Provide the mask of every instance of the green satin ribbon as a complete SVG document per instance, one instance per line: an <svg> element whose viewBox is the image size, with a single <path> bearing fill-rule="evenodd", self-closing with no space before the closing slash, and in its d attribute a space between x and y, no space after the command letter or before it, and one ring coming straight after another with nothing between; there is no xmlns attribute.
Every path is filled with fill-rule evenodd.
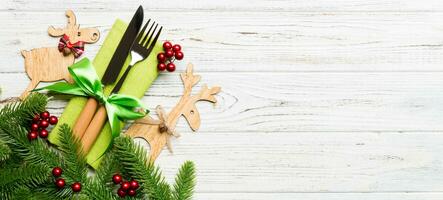
<svg viewBox="0 0 443 200"><path fill-rule="evenodd" d="M75 84L70 84L63 82L56 83L42 88L36 89L34 91L43 90L47 90L65 94L70 94L79 96L92 97L105 106L113 137L119 136L120 132L120 120L132 120L144 117L149 112L137 98L128 95L120 94L112 94L108 97L105 96L103 92L103 87L91 62L86 58L84 58L68 68L69 72L74 80ZM134 110L137 108L143 108L146 113L141 113Z"/></svg>

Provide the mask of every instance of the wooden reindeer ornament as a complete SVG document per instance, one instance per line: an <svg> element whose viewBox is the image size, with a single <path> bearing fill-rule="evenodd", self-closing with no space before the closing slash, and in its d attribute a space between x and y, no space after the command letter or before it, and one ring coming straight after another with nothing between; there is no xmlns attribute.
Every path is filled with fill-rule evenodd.
<svg viewBox="0 0 443 200"><path fill-rule="evenodd" d="M152 162L157 158L165 145L167 145L168 149L172 152L170 141L170 136L179 136L174 130L179 117L184 116L193 131L196 131L200 126L200 115L195 105L196 101L208 101L216 104L216 99L214 95L218 93L221 89L220 87L216 87L208 88L205 84L197 95L191 95L192 87L198 83L201 77L193 74L193 65L189 63L186 72L180 74L184 85L184 94L174 108L166 115L165 111L158 105L156 111L160 120L155 120L148 116L137 120L133 123L125 134L131 137L137 137L144 138L150 145L150 158Z"/></svg>
<svg viewBox="0 0 443 200"><path fill-rule="evenodd" d="M72 82L67 67L74 63L75 58L79 56L76 51L72 50L73 45L87 43L94 43L98 41L100 36L99 30L96 28L81 28L76 22L76 18L72 10L67 10L66 15L68 19L67 26L64 28L55 28L51 26L47 29L50 36L57 37L62 37L65 43L60 40L59 45L66 44L66 48L62 48L61 52L55 44L54 47L46 47L29 50L31 51L22 50L21 53L25 60L25 70L31 81L26 90L22 94L19 98L23 99L41 82L49 82L58 81L63 79L69 82Z"/></svg>

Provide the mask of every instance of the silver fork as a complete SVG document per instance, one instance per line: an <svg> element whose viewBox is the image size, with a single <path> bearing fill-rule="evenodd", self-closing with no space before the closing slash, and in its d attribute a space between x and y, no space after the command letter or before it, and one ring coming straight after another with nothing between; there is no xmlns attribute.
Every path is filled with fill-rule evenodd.
<svg viewBox="0 0 443 200"><path fill-rule="evenodd" d="M152 41L151 40L155 33L158 26L158 23L153 22L146 34L145 35L145 31L148 25L151 20L149 19L135 39L131 47L130 53L131 55L131 60L130 64L116 85L113 89L111 93L117 93L121 88L129 72L134 65L142 61L148 57L152 51L158 39L162 29L162 25L156 34ZM154 28L152 32L151 31L154 26Z"/></svg>

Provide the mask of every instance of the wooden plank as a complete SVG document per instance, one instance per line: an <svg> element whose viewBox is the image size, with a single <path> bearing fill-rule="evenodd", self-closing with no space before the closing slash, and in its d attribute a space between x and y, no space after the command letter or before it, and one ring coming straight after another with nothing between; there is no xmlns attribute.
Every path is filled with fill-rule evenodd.
<svg viewBox="0 0 443 200"><path fill-rule="evenodd" d="M104 12L119 11L123 10L128 11L132 11L136 9L138 5L142 4L147 10L163 10L182 11L186 10L225 11L274 11L278 12L285 11L344 11L425 11L430 12L443 10L443 3L440 1L429 0L417 1L391 0L340 0L332 1L324 0L302 1L285 0L275 1L258 0L251 4L250 0L226 0L222 1L196 0L191 2L181 1L165 1L160 3L157 1L145 1L141 2L137 0L127 0L123 3L117 0L99 1L81 0L71 1L67 0L61 1L51 0L29 1L5 0L0 7L0 11L57 11L70 8L73 9L79 9L87 11L100 11Z"/></svg>
<svg viewBox="0 0 443 200"><path fill-rule="evenodd" d="M197 192L210 193L218 192L259 193L282 192L286 193L301 192L332 192L336 193L357 192L443 192L443 187L443 137L443 132L430 133L418 132L405 133L379 132L361 132L357 133L329 132L308 132L298 133L290 132L286 133L278 132L267 133L249 132L235 132L223 133L203 132L193 133L187 130L181 130L182 137L172 140L174 154L164 151L157 160L169 182L172 182L179 166L186 160L193 160L196 164L197 170ZM137 142L145 143L141 139Z"/></svg>
<svg viewBox="0 0 443 200"><path fill-rule="evenodd" d="M443 130L442 118L443 114L443 72L435 72L367 73L229 73L200 73L197 64L194 73L202 75L201 84L220 85L222 89L221 93L217 96L218 102L215 106L205 102L198 103L197 107L201 113L201 130L218 132L249 131L271 132L278 131L290 132L299 131L412 131L416 130L437 131ZM143 100L153 111L157 104L164 105L167 111L179 100L183 87L177 73L160 75L160 77L149 90ZM10 73L2 73L0 83L4 93L4 97L13 96L18 96L28 83L27 79L24 74ZM60 113L65 105L65 101L55 101L50 104L56 113ZM181 72L186 66L182 65L177 72ZM179 128L188 127L180 122ZM193 90L198 91L201 85Z"/></svg>
<svg viewBox="0 0 443 200"><path fill-rule="evenodd" d="M202 71L279 71L283 72L292 71L396 71L442 71L443 55L442 47L443 33L442 13L425 13L421 12L405 13L363 13L359 12L345 13L306 13L288 12L284 13L272 12L264 14L260 12L183 12L179 19L174 12L154 11L148 15L159 21L165 28L162 39L170 38L184 47L185 61L192 61ZM23 72L23 59L19 53L19 49L27 49L57 45L58 40L47 36L46 29L49 25L64 26L66 21L63 17L63 11L46 13L38 12L0 12L0 23L9 28L0 30L0 43L4 46L0 50L0 72ZM132 16L132 12L76 12L82 27L91 27L98 26L104 39L116 17L121 17L127 20ZM86 46L86 57L93 58L100 46L101 40L96 44Z"/></svg>
<svg viewBox="0 0 443 200"><path fill-rule="evenodd" d="M194 195L194 199L211 200L223 200L227 199L234 200L267 200L271 199L286 200L326 200L375 200L373 199L385 200L441 200L443 196L443 193L197 193Z"/></svg>

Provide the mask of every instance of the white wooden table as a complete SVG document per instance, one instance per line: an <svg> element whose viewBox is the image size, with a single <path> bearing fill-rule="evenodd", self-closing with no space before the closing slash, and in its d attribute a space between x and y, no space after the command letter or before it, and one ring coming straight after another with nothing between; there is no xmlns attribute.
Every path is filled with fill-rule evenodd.
<svg viewBox="0 0 443 200"><path fill-rule="evenodd" d="M222 86L223 91L218 97L219 102L215 107L208 103L198 103L203 125L197 133L192 133L182 118L177 129L184 136L173 141L175 154L164 151L158 162L170 182L183 160L194 160L198 169L198 183L194 199L239 199L366 200L370 199L391 200L438 200L443 199L443 0L288 0L272 1L266 0L144 1L145 15L158 21L166 28L162 38L183 44L186 62L193 62L197 73L203 76L202 83ZM140 1L86 0L61 2L53 0L28 1L24 0L3 0L0 4L0 86L3 90L3 97L18 96L28 83L19 49L57 45L57 40L46 35L48 25L65 26L65 9L73 9L83 27L98 26L102 33L102 39L97 43L86 47L86 56L93 58L116 18L129 20ZM177 73L160 76L143 99L152 109L159 103L170 109L177 101L183 89ZM66 102L57 100L50 103L50 111L60 115ZM185 68L185 62L180 63L178 72Z"/></svg>

